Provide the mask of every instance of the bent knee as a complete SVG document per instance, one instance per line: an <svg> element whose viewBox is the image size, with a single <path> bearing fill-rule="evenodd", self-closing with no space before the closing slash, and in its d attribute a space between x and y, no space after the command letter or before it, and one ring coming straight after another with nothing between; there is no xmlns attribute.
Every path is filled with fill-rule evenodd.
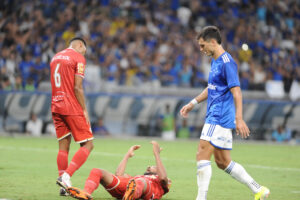
<svg viewBox="0 0 300 200"><path fill-rule="evenodd" d="M90 151L92 151L94 147L94 145L92 141L90 144Z"/></svg>
<svg viewBox="0 0 300 200"><path fill-rule="evenodd" d="M98 168L94 168L90 171L97 172L102 172L102 169Z"/></svg>
<svg viewBox="0 0 300 200"><path fill-rule="evenodd" d="M84 147L89 150L90 153L93 149L94 147L94 145L92 141L88 141L84 143L80 146Z"/></svg>
<svg viewBox="0 0 300 200"><path fill-rule="evenodd" d="M199 152L199 149L196 153L196 156L197 160L201 160L200 159L201 157L203 154L205 152L200 150ZM198 158L199 158L199 159L198 159Z"/></svg>
<svg viewBox="0 0 300 200"><path fill-rule="evenodd" d="M102 170L102 169L97 168L93 168L90 173L91 174L95 176L102 176L103 171Z"/></svg>
<svg viewBox="0 0 300 200"><path fill-rule="evenodd" d="M213 152L213 148L212 148L208 145L199 145L196 153L196 159L197 161L202 160L210 160L210 158Z"/></svg>

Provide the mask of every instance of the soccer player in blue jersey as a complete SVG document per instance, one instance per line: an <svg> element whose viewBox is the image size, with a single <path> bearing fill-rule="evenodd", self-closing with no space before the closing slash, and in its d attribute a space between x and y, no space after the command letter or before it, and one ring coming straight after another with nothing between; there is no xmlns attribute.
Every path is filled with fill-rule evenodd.
<svg viewBox="0 0 300 200"><path fill-rule="evenodd" d="M263 200L267 198L270 193L269 189L258 184L246 171L239 163L232 161L230 154L232 147L232 130L235 129L237 134L244 138L248 137L250 132L242 116L242 96L238 74L237 65L229 53L224 50L221 44L222 41L220 32L218 28L214 26L207 26L197 35L197 41L200 47L200 51L206 55L212 57L211 68L208 81L208 86L201 93L182 108L180 112L183 117L187 117L189 113L195 105L207 99L207 111L205 123L201 134L196 157L197 161L197 175L198 191L197 200L206 200L209 185L212 173L211 162L211 156L214 155L215 161L218 167L230 175L235 179L244 184L255 194L255 200Z"/></svg>

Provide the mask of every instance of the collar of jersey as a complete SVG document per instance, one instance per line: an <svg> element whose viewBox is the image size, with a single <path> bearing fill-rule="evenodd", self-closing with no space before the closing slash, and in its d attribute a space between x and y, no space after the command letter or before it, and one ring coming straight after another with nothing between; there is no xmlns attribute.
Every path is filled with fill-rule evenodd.
<svg viewBox="0 0 300 200"><path fill-rule="evenodd" d="M214 60L216 61L220 60L221 57L227 53L226 51L223 53L216 59Z"/></svg>

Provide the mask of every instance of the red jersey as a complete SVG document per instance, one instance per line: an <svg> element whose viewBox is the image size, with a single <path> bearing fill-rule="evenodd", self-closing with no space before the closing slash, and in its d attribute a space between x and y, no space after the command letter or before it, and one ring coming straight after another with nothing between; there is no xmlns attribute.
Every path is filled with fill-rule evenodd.
<svg viewBox="0 0 300 200"><path fill-rule="evenodd" d="M172 180L168 179L168 183L167 186L163 185L159 179L158 175L139 175L141 176L137 176L133 177L136 179L140 178L144 178L148 183L149 186L150 184L150 189L149 193L144 196L144 199L161 199L164 194L168 193L171 186L171 181Z"/></svg>
<svg viewBox="0 0 300 200"><path fill-rule="evenodd" d="M71 48L68 48L56 54L52 59L50 64L51 76L52 96L51 111L54 113L58 113L62 115L83 115L83 110L78 101L75 95L74 89L75 81L75 75L78 75L84 78L84 74L86 62L84 57L80 53L75 50Z"/></svg>
<svg viewBox="0 0 300 200"><path fill-rule="evenodd" d="M127 183L128 185L129 180L133 178L136 179L143 179L147 182L147 186L146 193L141 198L145 200L156 199L161 199L163 195L170 191L169 190L171 185L171 181L172 180L168 179L168 185L166 186L161 183L158 177L158 175L140 175L132 177L130 176L125 176L127 177L121 176L117 176L113 175L113 179L112 183L106 186L104 186L107 191L108 192L114 197L118 199L122 199L126 191Z"/></svg>

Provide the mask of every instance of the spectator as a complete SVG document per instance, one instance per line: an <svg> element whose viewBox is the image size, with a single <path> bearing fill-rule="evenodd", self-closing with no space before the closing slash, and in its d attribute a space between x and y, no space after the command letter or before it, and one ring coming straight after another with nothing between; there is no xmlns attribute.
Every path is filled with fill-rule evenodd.
<svg viewBox="0 0 300 200"><path fill-rule="evenodd" d="M35 113L31 113L30 116L30 118L26 125L26 133L28 133L32 135L32 136L36 136L37 137L41 136L42 132L42 128L43 124L41 119L39 119Z"/></svg>
<svg viewBox="0 0 300 200"><path fill-rule="evenodd" d="M37 57L35 61L34 70L34 83L35 87L37 87L39 83L46 80L49 81L50 79L50 70L49 65L48 65L44 62L42 62L41 57Z"/></svg>
<svg viewBox="0 0 300 200"><path fill-rule="evenodd" d="M190 136L190 129L187 124L187 120L185 117L182 122L182 125L178 127L177 137L180 138L189 138Z"/></svg>
<svg viewBox="0 0 300 200"><path fill-rule="evenodd" d="M96 124L92 127L92 130L94 135L106 136L110 135L109 131L108 130L104 124L103 119L102 117L99 117Z"/></svg>
<svg viewBox="0 0 300 200"><path fill-rule="evenodd" d="M10 54L8 59L6 60L6 64L7 74L10 80L13 86L15 83L15 79L14 75L17 71L17 67L16 56L15 52L11 52L11 54Z"/></svg>
<svg viewBox="0 0 300 200"><path fill-rule="evenodd" d="M251 89L256 90L264 90L264 84L266 80L266 73L261 65L257 63L251 63L251 73L253 74L252 79Z"/></svg>
<svg viewBox="0 0 300 200"><path fill-rule="evenodd" d="M192 72L191 67L190 65L184 65L183 69L184 70L180 72L180 86L185 87L190 87L191 80L192 76Z"/></svg>
<svg viewBox="0 0 300 200"><path fill-rule="evenodd" d="M16 84L14 79L20 72L24 87L29 77L35 81L35 87L49 75L47 70L41 70L37 82L34 71L35 67L47 69L33 61L41 59L43 63L49 63L55 52L63 49L71 38L77 35L83 35L90 43L87 55L87 61L100 66L102 72L96 76L113 86L117 84L124 85L140 86L141 82L155 82L156 86L175 87L182 86L203 87L203 81L199 82L196 78L207 80L209 60L198 55L193 35L207 24L219 24L225 36L225 45L232 55L238 58L244 67L241 73L243 89L256 89L253 77L253 72L247 70L252 61L263 66L262 71L274 80L284 81L287 93L293 78L299 80L300 52L300 39L296 33L300 26L298 12L300 8L300 3L293 1L235 1L233 9L227 9L232 6L232 1L225 1L221 3L201 1L176 1L171 6L169 1L126 1L126 6L115 1L102 1L78 1L76 7L73 1L56 0L58 1L47 1L46 5L40 5L39 1L8 1L7 6L19 8L17 12L11 12L11 10L0 10L2 16L0 26L0 69L5 65L8 69L3 75L8 76L14 90ZM187 59L193 67L185 67ZM292 8L289 12L280 8ZM62 8L66 12L61 12ZM239 48L244 44L244 48ZM289 75L293 73L294 77Z"/></svg>
<svg viewBox="0 0 300 200"><path fill-rule="evenodd" d="M32 60L32 56L28 51L25 55L25 57L24 61L22 61L19 65L19 69L21 73L23 82L23 87L24 87L28 84L24 81L32 80L33 83L32 76L33 75L32 73L34 70L34 64Z"/></svg>
<svg viewBox="0 0 300 200"><path fill-rule="evenodd" d="M1 90L3 90L8 91L12 89L10 80L9 79L7 76L5 76L2 78L1 85Z"/></svg>
<svg viewBox="0 0 300 200"><path fill-rule="evenodd" d="M15 78L15 81L14 90L23 90L22 83L22 77L19 75L18 74Z"/></svg>
<svg viewBox="0 0 300 200"><path fill-rule="evenodd" d="M166 140L174 140L176 138L175 129L175 120L174 113L170 111L170 106L168 103L165 107L165 112L163 116L162 133L162 138Z"/></svg>
<svg viewBox="0 0 300 200"><path fill-rule="evenodd" d="M24 91L34 91L35 90L34 81L33 79L29 77L27 80L26 84L24 89L26 90Z"/></svg>
<svg viewBox="0 0 300 200"><path fill-rule="evenodd" d="M280 143L282 142L289 141L291 138L291 130L284 128L286 127L282 125L278 125L277 129L273 131L272 136L272 140L273 140Z"/></svg>
<svg viewBox="0 0 300 200"><path fill-rule="evenodd" d="M54 124L52 123L53 122L49 123L46 125L45 132L46 133L50 134L52 136L56 136L56 132Z"/></svg>

